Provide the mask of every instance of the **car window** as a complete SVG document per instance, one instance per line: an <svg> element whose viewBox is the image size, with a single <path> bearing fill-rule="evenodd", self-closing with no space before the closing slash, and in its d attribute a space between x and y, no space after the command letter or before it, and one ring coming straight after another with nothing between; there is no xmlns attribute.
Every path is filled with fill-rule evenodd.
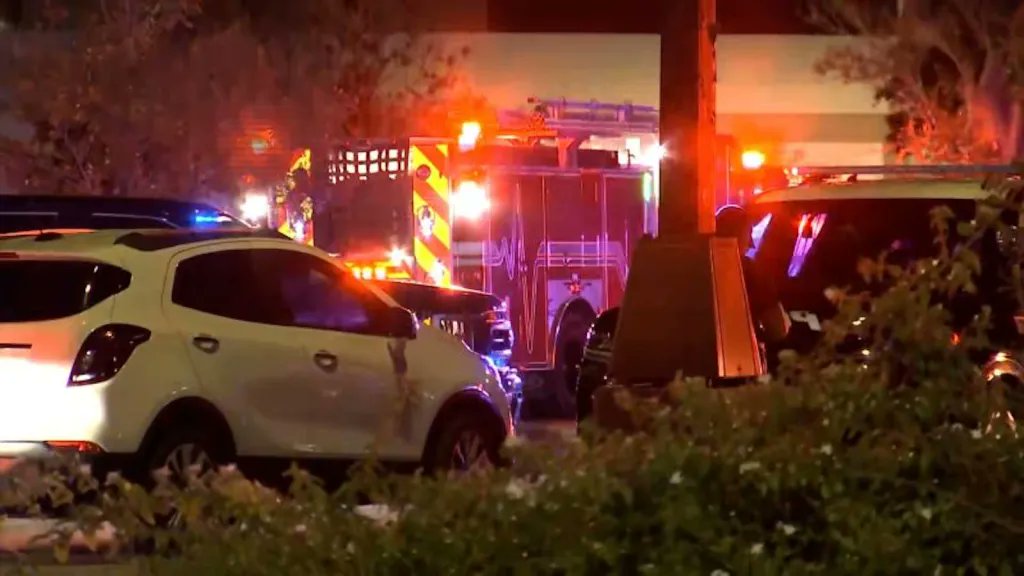
<svg viewBox="0 0 1024 576"><path fill-rule="evenodd" d="M0 260L0 323L37 322L64 318L78 314L90 308L127 288L131 279L131 273L112 265L76 260Z"/></svg>
<svg viewBox="0 0 1024 576"><path fill-rule="evenodd" d="M777 279L797 281L818 290L821 286L853 284L858 281L857 264L861 258L875 258L884 251L889 253L888 262L902 264L935 254L935 234L931 228L931 210L943 203L939 200L894 199L890 200L856 200L797 202L784 202L760 207L754 215L754 246L748 254L760 263ZM974 202L950 205L959 218L970 219L973 214Z"/></svg>
<svg viewBox="0 0 1024 576"><path fill-rule="evenodd" d="M617 326L619 311L620 309L616 307L605 311L598 316L593 325L593 331L608 334L612 334Z"/></svg>
<svg viewBox="0 0 1024 576"><path fill-rule="evenodd" d="M273 325L289 325L292 320L290 312L284 304L272 277L258 267L251 249L234 249L203 254L187 258L177 265L172 292L172 301L181 306L231 319Z"/></svg>
<svg viewBox="0 0 1024 576"><path fill-rule="evenodd" d="M385 304L369 291L365 285L340 268L312 255L290 250L263 250L257 252L257 267L269 276L268 281L275 283L285 306L290 313L292 325L300 327L366 334L380 333L379 319Z"/></svg>
<svg viewBox="0 0 1024 576"><path fill-rule="evenodd" d="M50 229L58 227L58 217L56 213L48 213L42 212L32 213L26 212L20 213L4 212L0 212L0 234L31 230Z"/></svg>

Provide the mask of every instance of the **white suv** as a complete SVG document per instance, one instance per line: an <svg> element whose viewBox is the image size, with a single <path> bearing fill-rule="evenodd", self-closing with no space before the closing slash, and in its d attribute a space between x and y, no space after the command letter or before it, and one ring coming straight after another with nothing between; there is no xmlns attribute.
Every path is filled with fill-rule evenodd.
<svg viewBox="0 0 1024 576"><path fill-rule="evenodd" d="M508 401L492 367L450 334L427 326L420 329L414 316L379 290L350 276L320 251L263 233L250 231L105 231L77 233L35 233L0 239L0 462L64 451L75 451L102 465L143 472L169 466L173 472L198 464L274 459L285 461L360 459L373 451L381 460L437 468L465 468L479 462L494 462L503 439L513 432Z"/></svg>

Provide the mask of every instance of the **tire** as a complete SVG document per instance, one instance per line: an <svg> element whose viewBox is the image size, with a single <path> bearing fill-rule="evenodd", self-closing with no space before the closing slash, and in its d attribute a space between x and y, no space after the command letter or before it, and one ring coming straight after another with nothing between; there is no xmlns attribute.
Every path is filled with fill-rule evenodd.
<svg viewBox="0 0 1024 576"><path fill-rule="evenodd" d="M994 388L1001 397L1002 402L1005 403L1006 409L1014 422L1024 419L1024 384L1017 377L1007 374L1003 374L990 382L990 387Z"/></svg>
<svg viewBox="0 0 1024 576"><path fill-rule="evenodd" d="M165 467L169 469L172 479L177 481L185 479L188 465L199 465L199 475L230 461L233 456L225 446L224 439L218 438L214 427L198 426L190 422L191 426L176 426L166 428L158 437L144 462L144 471L151 478L152 473Z"/></svg>
<svg viewBox="0 0 1024 576"><path fill-rule="evenodd" d="M561 418L576 418L576 403L577 387L587 334L594 320L593 315L586 315L575 312L570 312L563 318L558 331L558 341L556 351L556 366L554 388L554 397L559 409Z"/></svg>
<svg viewBox="0 0 1024 576"><path fill-rule="evenodd" d="M145 485L151 487L156 484L155 472L166 467L170 475L169 481L184 487L188 480L189 467L182 456L192 454L198 469L193 471L197 477L224 464L229 463L234 456L223 437L215 426L205 426L193 420L184 423L179 421L165 428L156 438L151 450L146 454L141 464ZM176 512L156 516L156 527L162 529L176 529L182 520ZM134 543L139 553L147 554L156 552L155 541L139 541ZM165 554L174 550L165 550Z"/></svg>
<svg viewBox="0 0 1024 576"><path fill-rule="evenodd" d="M500 456L502 433L495 425L493 419L477 411L465 410L440 423L440 428L427 452L424 467L430 473L444 472L467 473L479 467L483 469L493 468L502 464Z"/></svg>
<svg viewBox="0 0 1024 576"><path fill-rule="evenodd" d="M590 360L585 360L580 364L579 378L576 389L576 419L578 432L585 421L590 418L593 412L593 396L597 389L607 384L607 365Z"/></svg>

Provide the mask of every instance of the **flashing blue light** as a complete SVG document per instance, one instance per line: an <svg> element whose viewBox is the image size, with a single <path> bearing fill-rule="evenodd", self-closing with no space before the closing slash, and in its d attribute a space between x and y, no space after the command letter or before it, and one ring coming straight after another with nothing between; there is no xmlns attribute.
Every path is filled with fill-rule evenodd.
<svg viewBox="0 0 1024 576"><path fill-rule="evenodd" d="M223 214L211 213L196 213L193 217L193 223L197 225L202 225L219 224L231 221L230 217Z"/></svg>

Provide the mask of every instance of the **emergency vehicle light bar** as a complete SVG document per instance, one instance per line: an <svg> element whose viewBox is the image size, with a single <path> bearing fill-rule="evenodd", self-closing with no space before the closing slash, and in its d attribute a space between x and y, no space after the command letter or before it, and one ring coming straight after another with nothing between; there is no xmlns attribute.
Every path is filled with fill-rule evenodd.
<svg viewBox="0 0 1024 576"><path fill-rule="evenodd" d="M887 165L865 166L822 166L792 167L787 171L794 175L805 176L876 175L942 175L975 174L1024 175L1024 166L1008 165L962 164L964 165L950 164L946 165Z"/></svg>

